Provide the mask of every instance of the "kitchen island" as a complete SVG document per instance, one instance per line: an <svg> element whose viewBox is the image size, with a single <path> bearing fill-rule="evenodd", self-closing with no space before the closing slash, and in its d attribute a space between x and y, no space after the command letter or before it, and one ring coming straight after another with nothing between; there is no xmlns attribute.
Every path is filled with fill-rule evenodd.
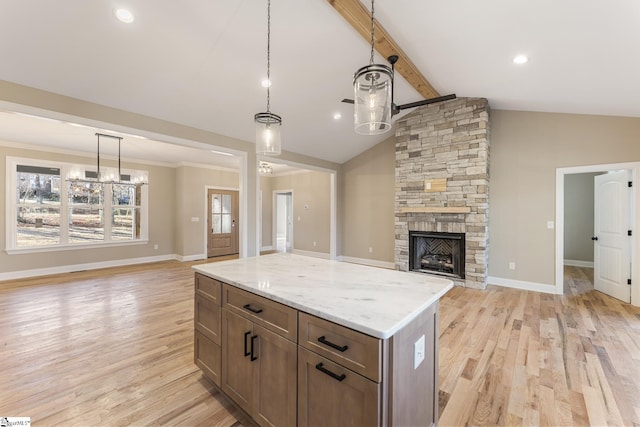
<svg viewBox="0 0 640 427"><path fill-rule="evenodd" d="M274 254L263 256L193 266L195 277L195 338L194 359L205 375L260 425L363 425L432 425L437 423L437 351L438 301L453 285L452 281L419 273L410 273L289 254Z"/></svg>

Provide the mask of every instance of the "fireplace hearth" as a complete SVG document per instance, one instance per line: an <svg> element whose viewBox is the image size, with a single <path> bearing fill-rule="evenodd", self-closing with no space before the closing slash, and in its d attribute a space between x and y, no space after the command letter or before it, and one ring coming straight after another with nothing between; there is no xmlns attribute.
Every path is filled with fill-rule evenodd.
<svg viewBox="0 0 640 427"><path fill-rule="evenodd" d="M454 278L464 279L465 274L465 233L459 233L429 232L419 231L409 231L409 270L412 271L441 275Z"/></svg>

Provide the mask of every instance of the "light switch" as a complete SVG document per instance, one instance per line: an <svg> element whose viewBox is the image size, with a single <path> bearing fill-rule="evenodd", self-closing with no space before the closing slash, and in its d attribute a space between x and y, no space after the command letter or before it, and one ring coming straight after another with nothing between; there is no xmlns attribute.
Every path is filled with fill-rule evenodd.
<svg viewBox="0 0 640 427"><path fill-rule="evenodd" d="M547 224L547 228L550 229L554 229L554 221L548 221Z"/></svg>

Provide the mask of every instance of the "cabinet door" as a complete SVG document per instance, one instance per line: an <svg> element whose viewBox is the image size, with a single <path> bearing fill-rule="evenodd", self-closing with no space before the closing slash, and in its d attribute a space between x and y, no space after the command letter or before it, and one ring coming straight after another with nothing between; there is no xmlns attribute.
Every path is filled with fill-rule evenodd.
<svg viewBox="0 0 640 427"><path fill-rule="evenodd" d="M252 322L222 308L222 353L221 386L223 391L247 412L251 412L250 404L253 391L253 364L250 357L251 338L253 334L253 326Z"/></svg>
<svg viewBox="0 0 640 427"><path fill-rule="evenodd" d="M195 328L208 337L212 341L220 346L220 320L221 316L220 311L221 309L218 303L210 299L199 294L195 294L194 318L195 322Z"/></svg>
<svg viewBox="0 0 640 427"><path fill-rule="evenodd" d="M298 426L380 426L379 418L380 398L380 385L368 379L299 346L298 357Z"/></svg>
<svg viewBox="0 0 640 427"><path fill-rule="evenodd" d="M197 366L201 368L205 375L217 385L220 386L220 375L221 353L220 346L216 344L199 331L195 329L194 342L194 361Z"/></svg>
<svg viewBox="0 0 640 427"><path fill-rule="evenodd" d="M257 336L257 341L254 345L254 368L255 382L253 416L261 426L289 426L294 427L296 423L297 379L297 345L290 341L262 327L254 326L254 335Z"/></svg>

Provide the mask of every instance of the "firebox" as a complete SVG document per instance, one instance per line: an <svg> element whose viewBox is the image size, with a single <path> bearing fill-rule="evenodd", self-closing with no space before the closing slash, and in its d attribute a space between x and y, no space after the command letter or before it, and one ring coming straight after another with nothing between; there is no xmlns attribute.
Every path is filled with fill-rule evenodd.
<svg viewBox="0 0 640 427"><path fill-rule="evenodd" d="M465 233L428 232L422 231L409 231L409 270L464 279L465 275Z"/></svg>

